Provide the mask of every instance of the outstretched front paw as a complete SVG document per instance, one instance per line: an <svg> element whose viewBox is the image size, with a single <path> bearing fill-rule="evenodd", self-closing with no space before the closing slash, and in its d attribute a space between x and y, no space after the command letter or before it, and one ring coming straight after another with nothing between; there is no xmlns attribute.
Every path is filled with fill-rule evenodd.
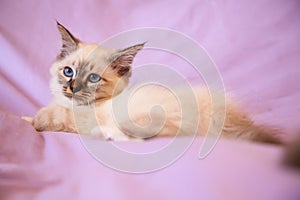
<svg viewBox="0 0 300 200"><path fill-rule="evenodd" d="M33 123L33 118L27 116L23 116L20 118L26 121L32 125Z"/></svg>
<svg viewBox="0 0 300 200"><path fill-rule="evenodd" d="M22 119L28 122L38 131L57 131L72 132L77 133L74 123L72 115L66 108L51 106L53 107L47 107L40 109L34 118L28 117L22 117Z"/></svg>

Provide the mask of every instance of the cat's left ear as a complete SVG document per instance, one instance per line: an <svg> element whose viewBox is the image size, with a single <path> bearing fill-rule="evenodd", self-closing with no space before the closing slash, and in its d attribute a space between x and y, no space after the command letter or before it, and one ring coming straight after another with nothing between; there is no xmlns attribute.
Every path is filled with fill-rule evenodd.
<svg viewBox="0 0 300 200"><path fill-rule="evenodd" d="M145 43L141 43L143 44L138 44L127 48L122 50L120 50L113 54L110 60L111 63L110 66L113 70L117 70L116 71L119 76L123 76L129 73L130 72L132 63L134 58L139 51L144 47Z"/></svg>
<svg viewBox="0 0 300 200"><path fill-rule="evenodd" d="M62 59L73 52L78 48L78 44L80 43L80 40L75 37L62 25L58 22L57 23L57 27L60 33L62 42L62 46L60 54L56 57L59 59Z"/></svg>

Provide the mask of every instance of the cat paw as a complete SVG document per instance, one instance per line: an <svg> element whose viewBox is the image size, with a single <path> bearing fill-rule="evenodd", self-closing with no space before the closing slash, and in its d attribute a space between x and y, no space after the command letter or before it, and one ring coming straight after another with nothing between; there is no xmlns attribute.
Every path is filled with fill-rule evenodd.
<svg viewBox="0 0 300 200"><path fill-rule="evenodd" d="M55 121L55 116L53 116L52 112L49 112L48 108L41 108L36 115L32 120L32 124L37 131L58 131L62 129L63 128L63 124L56 120Z"/></svg>
<svg viewBox="0 0 300 200"><path fill-rule="evenodd" d="M22 116L21 119L25 121L26 121L32 125L33 123L33 118L26 116Z"/></svg>
<svg viewBox="0 0 300 200"><path fill-rule="evenodd" d="M61 131L66 132L71 132L76 133L77 131L74 124L73 123L69 116L70 114L60 107L44 107L38 111L34 118L27 118L29 117L22 118L25 120L31 123L36 130L37 131L41 132L42 131L52 131L57 132Z"/></svg>

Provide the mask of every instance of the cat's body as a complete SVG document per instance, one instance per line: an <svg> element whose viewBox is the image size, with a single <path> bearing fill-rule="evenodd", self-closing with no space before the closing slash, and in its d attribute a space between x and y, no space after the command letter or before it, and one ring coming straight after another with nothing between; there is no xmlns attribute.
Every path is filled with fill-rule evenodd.
<svg viewBox="0 0 300 200"><path fill-rule="evenodd" d="M121 140L129 140L137 138L150 138L156 136L173 136L177 134L184 135L204 135L209 131L219 131L213 126L221 126L222 135L231 138L241 138L256 141L275 143L282 143L272 130L254 124L252 120L237 108L232 101L227 98L224 105L222 100L212 103L211 95L206 89L199 86L193 87L192 94L182 90L177 95L161 85L150 85L141 87L132 93L129 101L123 93L128 84L131 73L131 64L137 52L143 48L144 44L137 45L121 50L108 49L95 44L84 43L73 36L62 25L58 24L58 28L62 36L63 48L51 68L52 79L50 88L55 96L55 101L47 107L40 110L34 118L24 118L31 122L37 131L61 131L96 135L104 139Z"/></svg>

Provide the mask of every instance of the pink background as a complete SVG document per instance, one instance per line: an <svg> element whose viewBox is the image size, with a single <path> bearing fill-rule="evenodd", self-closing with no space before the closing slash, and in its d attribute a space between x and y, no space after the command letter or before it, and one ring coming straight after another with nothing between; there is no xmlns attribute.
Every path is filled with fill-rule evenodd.
<svg viewBox="0 0 300 200"><path fill-rule="evenodd" d="M0 111L1 130L0 155L0 199L161 199L296 199L300 197L300 174L281 165L283 148L244 142L221 140L208 158L199 161L197 157L202 140L198 139L186 153L173 165L154 173L139 175L128 174L115 171L104 166L91 157L81 144L78 136L64 133L48 133L38 134L27 124L18 118L23 115L33 116L39 108L48 104L52 98L48 85L50 78L49 68L60 47L60 39L55 23L56 19L83 41L100 42L117 33L135 28L148 27L160 27L172 29L188 35L204 47L220 71L226 90L235 94L258 123L266 123L281 128L288 139L300 129L299 121L300 101L300 2L296 0L214 1L188 1L184 2L166 1L86 1L80 3L72 1L13 1L3 0L0 4ZM164 56L149 58L145 50L137 56L136 64L151 61L163 63L169 61ZM194 77L190 69L180 65L180 61L168 62L192 81ZM146 145L157 145L151 142ZM183 49L185 44L180 44Z"/></svg>

